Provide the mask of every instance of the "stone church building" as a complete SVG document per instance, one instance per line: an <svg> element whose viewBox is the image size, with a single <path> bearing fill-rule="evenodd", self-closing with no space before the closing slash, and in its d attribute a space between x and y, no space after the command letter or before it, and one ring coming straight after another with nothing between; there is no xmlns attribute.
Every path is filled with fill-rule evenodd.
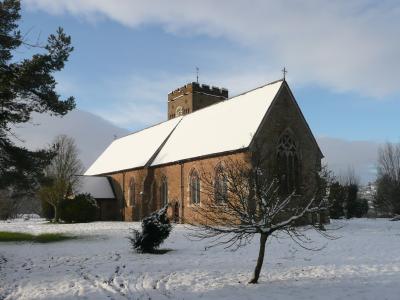
<svg viewBox="0 0 400 300"><path fill-rule="evenodd" d="M220 165L227 158L248 159L255 141L262 144L262 150L272 171L277 163L284 166L279 176L288 185L296 185L296 189L305 194L315 193L317 176L323 156L317 143L285 79L264 85L229 99L227 90L193 82L171 92L168 96L168 120L158 124L115 140L100 156L86 172L87 176L107 176L112 184L115 195L112 205L108 204L109 215L114 215L114 219L137 221L166 204L170 204L170 217L177 222L184 222L192 219L193 206L201 204L205 195L201 193L200 169L216 176Z"/></svg>

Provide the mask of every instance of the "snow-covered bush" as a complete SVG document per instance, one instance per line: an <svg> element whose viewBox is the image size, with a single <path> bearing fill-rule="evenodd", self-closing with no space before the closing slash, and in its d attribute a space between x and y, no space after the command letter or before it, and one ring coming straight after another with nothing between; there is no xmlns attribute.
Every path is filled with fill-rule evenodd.
<svg viewBox="0 0 400 300"><path fill-rule="evenodd" d="M158 211L155 212L143 219L141 227L142 227L142 233L134 229L131 230L131 237L128 237L133 248L135 251L143 253L151 253L155 251L169 235L172 227L168 218L167 215L168 204Z"/></svg>
<svg viewBox="0 0 400 300"><path fill-rule="evenodd" d="M97 220L98 211L98 207L96 202L94 198L89 194L78 194L72 199L66 199L61 202L60 207L60 219L67 223L78 223L91 222Z"/></svg>

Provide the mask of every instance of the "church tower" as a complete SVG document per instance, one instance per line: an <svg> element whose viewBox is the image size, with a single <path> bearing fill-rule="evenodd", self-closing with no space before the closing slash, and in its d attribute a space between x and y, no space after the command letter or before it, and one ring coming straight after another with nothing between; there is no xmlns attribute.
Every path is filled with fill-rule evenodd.
<svg viewBox="0 0 400 300"><path fill-rule="evenodd" d="M224 88L212 87L204 84L200 84L196 82L192 82L180 88L175 90L168 94L168 119L172 119L178 116L185 115L197 110L224 100L228 98L228 90Z"/></svg>

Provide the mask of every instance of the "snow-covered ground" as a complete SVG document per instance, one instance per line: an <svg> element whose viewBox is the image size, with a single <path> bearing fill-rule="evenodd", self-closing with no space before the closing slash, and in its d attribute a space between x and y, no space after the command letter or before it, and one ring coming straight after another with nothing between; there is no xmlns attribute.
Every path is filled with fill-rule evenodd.
<svg viewBox="0 0 400 300"><path fill-rule="evenodd" d="M138 254L131 251L126 237L131 227L139 227L139 223L99 222L87 224L57 225L46 224L43 220L0 222L0 231L21 231L34 233L53 232L64 232L81 236L81 239L48 244L12 243L0 243L0 299L201 299L400 299L400 222L391 222L386 219L369 220L361 219L346 221L336 221L331 226L344 225L333 233L341 239L327 241L314 231L309 234L316 242L315 246L327 244L323 250L315 252L302 249L289 239L271 240L268 244L262 274L258 285L247 284L255 264L258 250L258 240L254 239L252 244L235 252L218 248L205 249L207 241L195 242L187 238L188 229L181 225L177 225L163 247L174 249L163 255L152 255Z"/></svg>

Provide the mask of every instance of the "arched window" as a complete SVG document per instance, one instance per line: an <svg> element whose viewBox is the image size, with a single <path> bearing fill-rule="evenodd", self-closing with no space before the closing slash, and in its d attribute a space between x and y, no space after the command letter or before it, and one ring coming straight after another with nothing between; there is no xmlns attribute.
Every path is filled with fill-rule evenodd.
<svg viewBox="0 0 400 300"><path fill-rule="evenodd" d="M191 172L190 179L190 195L191 203L195 204L199 204L200 202L200 180L198 174L196 170L194 170Z"/></svg>
<svg viewBox="0 0 400 300"><path fill-rule="evenodd" d="M128 206L135 206L135 183L134 178L132 178L129 185L128 198Z"/></svg>
<svg viewBox="0 0 400 300"><path fill-rule="evenodd" d="M277 149L277 153L278 175L280 182L281 193L286 194L293 193L291 192L295 191L299 192L299 168L300 170L298 151L297 145L289 131L285 131L282 135L279 140Z"/></svg>
<svg viewBox="0 0 400 300"><path fill-rule="evenodd" d="M164 206L168 204L168 182L166 177L163 177L161 183L160 189L161 205Z"/></svg>
<svg viewBox="0 0 400 300"><path fill-rule="evenodd" d="M224 177L224 172L223 168L220 164L216 169L215 171L214 188L214 197L216 202L220 204L226 202L227 200L227 181L225 175Z"/></svg>

